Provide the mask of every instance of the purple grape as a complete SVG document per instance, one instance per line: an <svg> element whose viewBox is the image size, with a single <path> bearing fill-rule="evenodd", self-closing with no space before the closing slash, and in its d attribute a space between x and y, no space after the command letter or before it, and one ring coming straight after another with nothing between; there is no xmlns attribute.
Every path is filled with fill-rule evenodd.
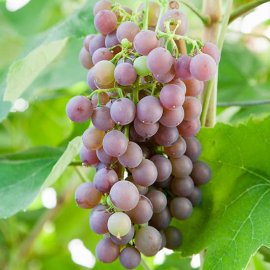
<svg viewBox="0 0 270 270"><path fill-rule="evenodd" d="M179 158L175 159L171 159L172 169L172 173L175 177L180 178L184 178L190 175L191 171L192 173L193 166L192 161L186 156L184 155Z"/></svg>
<svg viewBox="0 0 270 270"><path fill-rule="evenodd" d="M201 190L197 187L194 187L193 191L188 197L188 198L191 202L193 206L198 206L201 202L202 198L202 194Z"/></svg>
<svg viewBox="0 0 270 270"><path fill-rule="evenodd" d="M168 208L166 207L165 209L158 213L153 214L152 218L149 223L150 225L154 227L158 230L162 230L168 227L170 223L172 218L170 212Z"/></svg>
<svg viewBox="0 0 270 270"><path fill-rule="evenodd" d="M145 138L149 138L156 134L159 128L159 124L158 122L151 124L147 124L142 122L137 118L135 118L134 123L134 128L137 134L142 137Z"/></svg>
<svg viewBox="0 0 270 270"><path fill-rule="evenodd" d="M103 60L101 61L100 61L94 66L93 71L93 76L96 86L102 89L107 89L113 87L114 85L115 80L114 75L115 68L114 64L107 60Z"/></svg>
<svg viewBox="0 0 270 270"><path fill-rule="evenodd" d="M172 146L177 140L179 136L179 135L178 131L176 127L166 127L160 124L158 132L155 134L154 139L156 143L162 146L169 147L167 146Z"/></svg>
<svg viewBox="0 0 270 270"><path fill-rule="evenodd" d="M129 232L125 235L121 237L118 237L111 234L110 235L111 240L116 244L120 246L128 244L133 238L135 233L134 226L131 226L131 228Z"/></svg>
<svg viewBox="0 0 270 270"><path fill-rule="evenodd" d="M187 148L186 141L181 137L179 137L177 141L171 146L167 147L164 148L164 153L168 155L171 158L179 158L185 154Z"/></svg>
<svg viewBox="0 0 270 270"><path fill-rule="evenodd" d="M105 40L105 44L106 48L111 48L115 46L118 46L119 44L119 48L120 50L120 45L119 40L118 40L116 35L116 31L115 31L111 33L106 36Z"/></svg>
<svg viewBox="0 0 270 270"><path fill-rule="evenodd" d="M205 42L203 47L201 49L202 52L209 55L210 56L215 60L216 64L219 64L221 56L219 50L215 44L210 42Z"/></svg>
<svg viewBox="0 0 270 270"><path fill-rule="evenodd" d="M115 161L115 157L109 156L104 150L102 146L101 148L100 148L96 150L96 154L98 158L100 161L101 162L105 164L109 164Z"/></svg>
<svg viewBox="0 0 270 270"><path fill-rule="evenodd" d="M202 105L199 99L195 97L189 96L187 96L183 105L184 113L184 119L187 121L191 121L200 117L202 110Z"/></svg>
<svg viewBox="0 0 270 270"><path fill-rule="evenodd" d="M191 175L192 178L194 182L197 186L205 184L210 180L212 175L210 167L204 162L200 161L197 161L193 163L193 169Z"/></svg>
<svg viewBox="0 0 270 270"><path fill-rule="evenodd" d="M120 261L123 266L127 269L133 269L140 265L141 259L141 255L140 253L136 248L132 247L126 247L121 251L120 256Z"/></svg>
<svg viewBox="0 0 270 270"><path fill-rule="evenodd" d="M112 213L107 210L106 206L102 205L97 205L92 211L90 215L90 219L89 220L90 226L93 231L98 234L103 234L108 233L107 222Z"/></svg>
<svg viewBox="0 0 270 270"><path fill-rule="evenodd" d="M93 67L92 57L91 56L87 50L83 47L80 52L79 57L80 64L86 69L89 69Z"/></svg>
<svg viewBox="0 0 270 270"><path fill-rule="evenodd" d="M101 262L106 263L110 263L116 260L118 257L120 253L120 247L112 242L110 238L105 238L101 240L100 240L96 247L96 256Z"/></svg>
<svg viewBox="0 0 270 270"><path fill-rule="evenodd" d="M86 129L82 136L83 145L89 150L95 150L101 147L105 133L105 132L92 127L87 129Z"/></svg>
<svg viewBox="0 0 270 270"><path fill-rule="evenodd" d="M151 201L153 208L153 212L155 213L159 213L163 211L166 208L167 204L167 199L165 195L162 191L155 189L151 189L146 195L147 198Z"/></svg>
<svg viewBox="0 0 270 270"><path fill-rule="evenodd" d="M100 48L96 50L93 55L92 58L93 63L95 64L103 60L109 60L113 59L114 55L111 51L106 48Z"/></svg>
<svg viewBox="0 0 270 270"><path fill-rule="evenodd" d="M136 71L132 65L128 63L122 63L117 65L114 72L114 76L117 83L123 86L127 86L131 85L136 81L137 75Z"/></svg>
<svg viewBox="0 0 270 270"><path fill-rule="evenodd" d="M110 10L112 8L112 4L111 1L107 0L101 0L97 2L96 1L95 7L94 5L93 11L94 17L99 11L104 10Z"/></svg>
<svg viewBox="0 0 270 270"><path fill-rule="evenodd" d="M92 122L94 126L100 130L107 131L113 128L115 124L111 118L110 111L110 110L108 107L104 106L102 107L96 107L93 112L92 118Z"/></svg>
<svg viewBox="0 0 270 270"><path fill-rule="evenodd" d="M171 183L171 191L177 196L182 197L186 197L190 195L193 192L194 188L194 183L192 179L188 176L185 178L173 178L172 182Z"/></svg>
<svg viewBox="0 0 270 270"><path fill-rule="evenodd" d="M182 241L182 235L178 229L172 226L170 226L164 230L164 232L166 239L166 248L174 250L178 248L181 245Z"/></svg>
<svg viewBox="0 0 270 270"><path fill-rule="evenodd" d="M186 86L186 95L189 96L199 96L202 92L204 88L204 83L201 81L197 80L193 78L194 79L184 80L184 82Z"/></svg>
<svg viewBox="0 0 270 270"><path fill-rule="evenodd" d="M171 82L174 78L175 76L175 72L173 68L171 68L170 71L164 74L153 74L154 77L158 82L163 83L167 83Z"/></svg>
<svg viewBox="0 0 270 270"><path fill-rule="evenodd" d="M163 87L160 92L160 101L161 103L165 108L170 110L174 109L183 105L185 98L185 88L175 84L168 84Z"/></svg>
<svg viewBox="0 0 270 270"><path fill-rule="evenodd" d="M183 107L177 107L176 109L172 110L164 109L163 114L160 120L159 121L163 126L170 127L175 127L177 126L183 121L184 117L184 111Z"/></svg>
<svg viewBox="0 0 270 270"><path fill-rule="evenodd" d="M189 56L185 54L183 55L177 59L174 66L176 74L176 77L179 78L186 80L186 79L190 79L192 76L190 72L190 63L192 58Z"/></svg>
<svg viewBox="0 0 270 270"><path fill-rule="evenodd" d="M186 146L186 150L185 155L189 157L193 162L197 161L201 153L202 149L201 150L201 145L199 141L196 137L187 137L186 139L185 137Z"/></svg>
<svg viewBox="0 0 270 270"><path fill-rule="evenodd" d="M187 198L179 197L175 197L170 203L170 210L172 214L175 218L180 220L184 220L190 217L192 213L193 208L192 204Z"/></svg>
<svg viewBox="0 0 270 270"><path fill-rule="evenodd" d="M87 80L88 86L89 86L91 90L95 90L98 89L94 81L93 74L93 69L90 69L88 72L87 76Z"/></svg>
<svg viewBox="0 0 270 270"><path fill-rule="evenodd" d="M101 34L106 35L114 31L117 27L117 19L116 14L109 10L101 10L95 15L94 22L95 27Z"/></svg>
<svg viewBox="0 0 270 270"><path fill-rule="evenodd" d="M155 181L160 182L165 181L171 175L172 171L172 167L171 163L169 159L161 155L155 155L151 157L151 160L155 165L157 169L158 173L157 180Z"/></svg>
<svg viewBox="0 0 270 270"><path fill-rule="evenodd" d="M89 51L92 56L97 49L105 47L105 36L101 35L96 35L91 41L89 45Z"/></svg>
<svg viewBox="0 0 270 270"><path fill-rule="evenodd" d="M142 30L135 36L133 44L136 51L140 54L145 56L149 54L150 52L151 51L157 47L158 47L158 40L154 31L146 30Z"/></svg>
<svg viewBox="0 0 270 270"><path fill-rule="evenodd" d="M98 170L94 177L93 183L94 183L96 189L103 193L109 193L112 187L118 180L118 176L116 172L114 170L106 168L105 168Z"/></svg>
<svg viewBox="0 0 270 270"><path fill-rule="evenodd" d="M130 41L131 42L133 42L134 39L138 32L139 34L140 30L140 29L138 25L133 22L129 21L128 21L121 23L117 29L116 35L120 43L123 39L126 39Z"/></svg>
<svg viewBox="0 0 270 270"><path fill-rule="evenodd" d="M89 52L89 45L91 41L95 36L94 34L89 34L91 35L87 35L84 39L83 43L85 50Z"/></svg>
<svg viewBox="0 0 270 270"><path fill-rule="evenodd" d="M190 121L185 121L185 120L177 127L180 134L184 137L189 137L197 135L201 127L200 119L198 118Z"/></svg>
<svg viewBox="0 0 270 270"><path fill-rule="evenodd" d="M96 154L96 151L93 151L89 150L83 146L82 147L80 151L80 158L82 162L85 166L89 166L93 165L94 166L98 164L99 163L99 159Z"/></svg>

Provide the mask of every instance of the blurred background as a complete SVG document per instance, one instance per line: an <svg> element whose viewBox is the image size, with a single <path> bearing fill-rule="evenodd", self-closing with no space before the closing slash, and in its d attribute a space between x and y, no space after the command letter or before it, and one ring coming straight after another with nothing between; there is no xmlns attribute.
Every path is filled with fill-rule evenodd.
<svg viewBox="0 0 270 270"><path fill-rule="evenodd" d="M5 155L34 148L47 150L44 146L59 149L65 148L69 141L78 136L86 129L87 124L73 124L66 118L65 105L71 96L88 92L88 88L85 82L86 72L79 64L78 57L84 36L94 32L92 11L91 9L95 1L73 0L5 0L0 0L0 154ZM69 166L55 184L49 187L45 187L31 205L26 209L7 219L0 219L0 269L6 270L77 269L122 269L119 263L105 265L96 261L94 254L95 246L99 238L90 229L88 224L89 212L76 207L73 197L74 188L81 182L80 177L91 177L95 171L90 169L76 168ZM270 1L230 23L226 36L219 72L218 103L218 122L239 123L252 116L270 114ZM197 269L200 265L200 257L196 255L189 259L181 259L179 254L165 250L147 261L151 269ZM182 8L189 17L190 26L189 35L196 38L202 37L203 26L200 20L183 4ZM270 269L269 265L262 260L262 255L258 254L251 261L249 269ZM137 6L140 1L123 0L122 3ZM251 1L235 0L234 8ZM13 197L12 205L20 204L22 197ZM200 9L202 1L190 1ZM0 187L0 209L3 191Z"/></svg>

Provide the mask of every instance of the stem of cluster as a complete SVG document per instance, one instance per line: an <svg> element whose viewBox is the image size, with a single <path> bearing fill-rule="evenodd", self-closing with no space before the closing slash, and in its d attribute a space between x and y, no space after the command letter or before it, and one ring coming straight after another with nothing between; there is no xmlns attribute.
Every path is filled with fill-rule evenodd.
<svg viewBox="0 0 270 270"><path fill-rule="evenodd" d="M148 29L148 24L149 8L149 0L145 0L145 4L144 13L145 11L143 25L143 29L146 30Z"/></svg>

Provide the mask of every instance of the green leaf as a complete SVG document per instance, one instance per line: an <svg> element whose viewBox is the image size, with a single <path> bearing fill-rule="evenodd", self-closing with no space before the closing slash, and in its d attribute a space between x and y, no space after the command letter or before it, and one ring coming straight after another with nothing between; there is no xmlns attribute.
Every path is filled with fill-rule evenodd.
<svg viewBox="0 0 270 270"><path fill-rule="evenodd" d="M252 255L263 245L270 247L270 222L269 218L270 212L269 204L270 198L270 169L269 162L270 140L270 118L264 119L253 119L243 124L236 126L217 124L214 129L204 128L201 132L199 138L203 145L203 153L202 158L211 166L213 173L212 181L203 188L203 201L200 207L196 208L191 219L184 222L177 222L177 226L183 231L184 241L182 249L183 255L189 255L197 253L206 247L206 253L204 265L204 270L213 269L217 270L222 269L238 270L246 267Z"/></svg>
<svg viewBox="0 0 270 270"><path fill-rule="evenodd" d="M72 160L78 153L81 144L81 140L78 136L70 143L64 153L61 149L53 148L35 148L28 151L0 157L0 199L1 197L0 206L0 218L6 218L18 212L18 211L26 209L29 204L33 201L38 194L42 186L51 184L58 179Z"/></svg>

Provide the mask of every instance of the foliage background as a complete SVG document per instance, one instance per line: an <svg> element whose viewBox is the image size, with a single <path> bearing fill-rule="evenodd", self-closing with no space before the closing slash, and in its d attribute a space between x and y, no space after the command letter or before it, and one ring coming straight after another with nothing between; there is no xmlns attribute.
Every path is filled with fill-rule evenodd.
<svg viewBox="0 0 270 270"><path fill-rule="evenodd" d="M86 269L74 261L76 256L72 247L76 246L87 263L99 238L89 229L88 220L89 213L76 207L73 198L74 188L80 183L81 177L92 178L94 170L68 166L70 162L76 158L80 144L79 137L88 124L72 124L65 115L65 104L72 95L87 93L88 89L85 83L86 71L79 66L78 55L85 34L94 33L92 7L95 1L71 0L32 0L22 8L14 12L9 11L12 1L0 1L0 155L0 260L0 269L10 270L69 269ZM213 170L213 181L204 188L204 200L201 206L197 208L189 221L176 223L185 236L183 246L180 251L189 258L183 259L178 252L168 255L160 253L158 258L146 260L151 269L191 269L189 257L207 248L203 269L226 269L239 270L244 268L260 270L270 268L268 261L270 252L266 247L257 252L261 246L270 246L270 217L269 196L270 170L269 162L270 142L270 106L267 102L270 98L270 23L269 16L260 21L262 14L270 14L270 8L268 3L233 24L227 34L219 71L218 108L218 123L214 129L203 129L199 136L203 146L202 159L210 163ZM194 37L202 37L203 26L196 16L183 6L190 19L190 35ZM123 269L118 262L108 266L97 261L93 269ZM46 209L46 193L51 203L56 193L57 203L53 209ZM234 9L249 1L234 1ZM246 106L264 100L266 104L258 106ZM197 7L201 9L201 1L193 1ZM121 1L130 5L130 1ZM139 2L133 1L134 6Z"/></svg>

